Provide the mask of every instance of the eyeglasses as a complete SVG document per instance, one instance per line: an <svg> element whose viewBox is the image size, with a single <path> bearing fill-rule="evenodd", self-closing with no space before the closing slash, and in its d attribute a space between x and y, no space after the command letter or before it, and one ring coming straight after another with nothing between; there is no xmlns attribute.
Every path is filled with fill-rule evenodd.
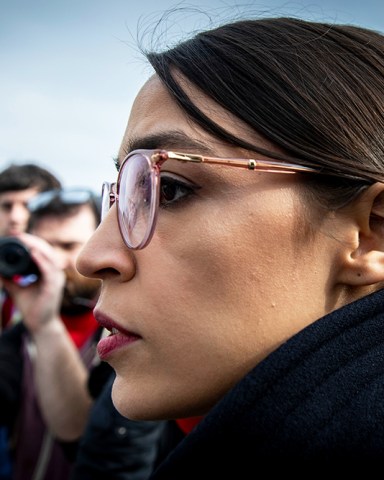
<svg viewBox="0 0 384 480"><path fill-rule="evenodd" d="M54 201L57 201L65 205L81 205L90 202L96 202L96 196L91 190L76 188L68 188L64 189L55 189L42 192L33 197L29 201L27 205L30 212L32 213L45 208Z"/></svg>
<svg viewBox="0 0 384 480"><path fill-rule="evenodd" d="M103 182L102 196L101 219L103 219L113 204L116 203L118 224L123 240L129 249L141 249L148 245L154 233L160 197L160 173L162 164L168 160L176 160L184 162L202 163L236 167L246 169L272 173L298 173L302 172L319 173L317 169L289 163L276 162L267 160L209 157L194 154L190 154L159 150L134 150L126 157L121 165L116 183Z"/></svg>

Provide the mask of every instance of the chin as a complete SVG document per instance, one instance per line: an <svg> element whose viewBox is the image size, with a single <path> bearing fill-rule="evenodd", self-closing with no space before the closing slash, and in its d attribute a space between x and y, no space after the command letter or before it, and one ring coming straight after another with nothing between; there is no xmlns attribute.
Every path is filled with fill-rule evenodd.
<svg viewBox="0 0 384 480"><path fill-rule="evenodd" d="M126 384L127 382L117 376L112 387L112 400L115 407L120 414L129 419L137 421L146 420L159 420L167 418L162 411L161 404L159 401L159 397L153 394L153 389L146 393L146 388L136 386L132 388Z"/></svg>

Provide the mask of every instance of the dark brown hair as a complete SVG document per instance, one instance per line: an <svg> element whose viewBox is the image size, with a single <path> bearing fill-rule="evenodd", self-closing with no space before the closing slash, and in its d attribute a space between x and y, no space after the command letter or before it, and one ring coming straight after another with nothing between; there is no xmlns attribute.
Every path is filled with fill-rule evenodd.
<svg viewBox="0 0 384 480"><path fill-rule="evenodd" d="M32 188L36 188L40 192L62 187L61 183L55 175L39 165L31 163L26 163L24 164L11 164L0 172L0 193L3 193L11 191L20 191Z"/></svg>
<svg viewBox="0 0 384 480"><path fill-rule="evenodd" d="M231 144L278 159L317 167L326 172L358 177L360 182L341 178L312 175L308 183L320 191L327 191L328 203L343 203L358 193L364 185L384 179L384 36L372 30L350 25L341 25L307 21L294 18L281 17L237 21L200 33L168 50L161 52L144 52L155 71L171 94L192 119L210 133ZM284 151L281 155L261 149L249 139L235 137L199 110L180 85L174 72L179 73L215 101Z"/></svg>

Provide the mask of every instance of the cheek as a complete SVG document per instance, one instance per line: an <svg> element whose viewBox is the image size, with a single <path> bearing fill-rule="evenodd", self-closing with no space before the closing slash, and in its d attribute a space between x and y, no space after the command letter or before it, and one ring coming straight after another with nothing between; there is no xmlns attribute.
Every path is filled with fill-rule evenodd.
<svg viewBox="0 0 384 480"><path fill-rule="evenodd" d="M153 246L159 254L154 263L153 256L149 260L153 273L149 288L157 297L158 303L172 305L177 318L181 310L184 316L189 317L188 324L193 326L198 319L204 319L204 331L214 335L221 335L228 325L228 335L232 335L230 329L236 329L239 333L249 327L251 321L256 329L260 327L254 319L263 317L276 299L276 291L283 296L288 295L287 289L278 287L286 284L297 261L296 254L295 227L292 202L280 202L285 208L263 208L255 209L253 203L244 203L241 211L233 205L228 205L219 211L209 210L203 214L189 216L182 229L163 224L159 228L153 241ZM165 234L167 226L173 235ZM167 285L166 289L161 289L158 285ZM232 321L236 317L237 325Z"/></svg>
<svg viewBox="0 0 384 480"><path fill-rule="evenodd" d="M230 203L222 210L207 209L194 215L175 217L162 217L153 239L147 248L136 252L136 270L128 296L125 283L116 284L115 298L125 299L117 307L133 321L138 323L145 342L136 358L121 359L117 369L118 377L113 398L123 407L130 397L132 410L142 410L143 402L150 402L149 408L160 408L166 404L176 407L194 402L187 414L195 415L207 410L250 369L293 332L294 328L290 318L292 306L288 302L298 284L292 285L295 274L303 266L297 258L297 226L292 201L280 198L276 205L255 209L253 202L244 203L241 210ZM168 398L169 390L163 386L172 384L172 398ZM186 413L177 411L176 417ZM128 417L133 412L127 410Z"/></svg>
<svg viewBox="0 0 384 480"><path fill-rule="evenodd" d="M150 337L156 342L156 365L166 365L167 376L191 393L184 385L185 378L189 379L188 384L193 383L194 396L201 389L201 396L205 397L207 388L213 395L206 402L214 401L219 397L273 348L279 340L269 332L267 315L271 315L271 298L275 298L277 277L284 268L282 264L284 253L278 247L283 243L293 244L286 224L289 220L286 215L278 221L266 226L265 220L263 230L257 226L263 223L260 214L251 213L240 215L235 210L226 212L225 219L211 215L188 221L182 231L175 232L174 227L172 237L166 238L162 230L156 235L147 251L143 250L137 264L141 291L151 292L144 301L145 317L151 319ZM143 275L150 270L152 275Z"/></svg>
<svg viewBox="0 0 384 480"><path fill-rule="evenodd" d="M160 230L157 239L161 251L170 253L165 258L172 263L163 270L171 273L168 283L176 274L183 289L194 284L198 294L205 297L207 292L215 297L228 298L235 294L243 296L250 283L268 281L272 272L274 277L285 271L285 263L289 264L296 260L298 248L297 243L297 226L295 218L293 201L285 198L274 202L243 202L242 209L230 203L216 210L212 209L189 216L182 229L167 226L173 235L165 234L165 229Z"/></svg>

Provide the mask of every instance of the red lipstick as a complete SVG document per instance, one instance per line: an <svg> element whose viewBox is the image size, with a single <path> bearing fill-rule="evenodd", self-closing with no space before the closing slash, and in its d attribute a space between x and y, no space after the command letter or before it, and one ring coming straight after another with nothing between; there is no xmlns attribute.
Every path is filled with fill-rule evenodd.
<svg viewBox="0 0 384 480"><path fill-rule="evenodd" d="M99 324L111 332L109 336L103 338L98 342L97 349L101 360L107 360L113 352L122 347L132 344L142 337L123 328L108 317L95 310L94 315Z"/></svg>

